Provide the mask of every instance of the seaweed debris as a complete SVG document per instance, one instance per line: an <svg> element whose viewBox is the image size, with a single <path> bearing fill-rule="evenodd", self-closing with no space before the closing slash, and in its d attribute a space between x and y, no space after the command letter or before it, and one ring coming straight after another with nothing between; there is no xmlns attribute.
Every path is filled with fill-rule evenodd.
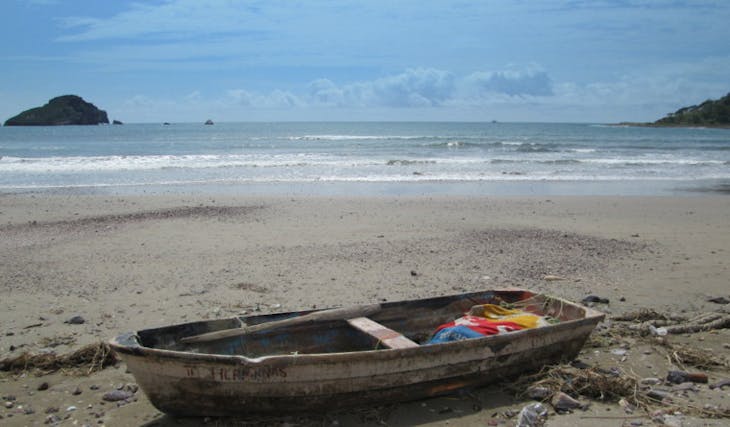
<svg viewBox="0 0 730 427"><path fill-rule="evenodd" d="M602 401L618 403L622 406L642 410L648 415L659 408L672 411L679 411L686 414L694 414L709 418L730 418L730 409L719 407L699 406L691 400L674 393L653 389L642 384L638 378L616 370L604 370L593 367L584 368L565 365L547 367L535 374L521 377L513 384L512 389L517 392L519 397L526 397L530 391L538 388L546 391L539 400L549 401L560 393L564 393L571 397L584 397Z"/></svg>
<svg viewBox="0 0 730 427"><path fill-rule="evenodd" d="M730 314L722 310L701 314L688 319L682 316L662 314L650 309L643 309L638 311L612 317L612 321L633 322L627 329L637 332L642 335L646 335L650 333L657 334L658 328L662 328L661 334L675 334L692 333L719 329L730 328Z"/></svg>
<svg viewBox="0 0 730 427"><path fill-rule="evenodd" d="M107 343L97 342L83 347L75 351L61 355L53 353L32 354L27 352L15 357L0 360L0 371L18 372L34 370L41 374L47 374L66 369L72 370L75 374L88 375L101 370L108 366L116 364L118 360Z"/></svg>
<svg viewBox="0 0 730 427"><path fill-rule="evenodd" d="M687 366L703 369L708 369L722 367L726 368L730 367L730 362L722 356L712 351L681 344L672 344L664 340L661 344L667 350L669 362L678 366L685 370Z"/></svg>

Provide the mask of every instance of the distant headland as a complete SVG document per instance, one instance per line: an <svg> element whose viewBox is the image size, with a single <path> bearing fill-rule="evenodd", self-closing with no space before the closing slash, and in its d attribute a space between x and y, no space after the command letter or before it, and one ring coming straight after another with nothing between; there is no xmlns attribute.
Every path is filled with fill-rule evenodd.
<svg viewBox="0 0 730 427"><path fill-rule="evenodd" d="M647 123L625 122L619 123L619 125L650 127L707 127L730 128L730 92L726 95L718 100L708 100L700 104L682 108L654 122Z"/></svg>
<svg viewBox="0 0 730 427"><path fill-rule="evenodd" d="M99 109L92 104L85 101L80 97L75 95L65 95L51 99L48 103L43 106L30 109L22 112L6 121L4 126L48 126L71 125L89 125L108 124L109 122L106 111Z"/></svg>

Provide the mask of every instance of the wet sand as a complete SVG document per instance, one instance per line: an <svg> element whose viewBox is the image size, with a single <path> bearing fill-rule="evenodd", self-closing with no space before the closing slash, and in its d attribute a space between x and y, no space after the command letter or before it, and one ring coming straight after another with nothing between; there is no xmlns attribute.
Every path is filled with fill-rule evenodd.
<svg viewBox="0 0 730 427"><path fill-rule="evenodd" d="M710 296L730 296L730 197L707 195L680 197L369 197L200 196L0 195L0 360L27 351L65 353L129 330L208 318L228 317L253 310L271 312L415 298L514 285L578 301L591 293L610 299L610 304L597 307L611 315L649 307L661 312L698 314L723 308L706 300ZM60 373L42 376L0 374L3 398L16 397L11 408L0 407L3 425L42 425L54 407L65 423L97 425L196 425L201 420L175 420L160 414L139 391L135 402L119 407L100 398L103 393L134 380L121 364L86 377ZM466 397L440 398L372 410L363 409L313 418L319 424L375 424L381 419L390 425L483 425L510 407L518 409L526 403L494 385ZM607 349L586 349L580 359L630 369L645 376L663 376L670 367L659 351L637 345L623 362ZM595 404L586 412L552 416L549 425L577 425L593 415L592 425L621 425L619 406ZM675 338L722 353L730 338L728 329ZM728 388L705 393L700 397L728 405ZM721 420L687 418L684 425L723 425ZM728 371L708 371L712 379L728 377ZM63 323L76 315L84 317L84 324ZM546 281L546 275L563 277L562 281ZM50 384L48 390L37 390L42 382ZM267 422L298 422L289 418Z"/></svg>

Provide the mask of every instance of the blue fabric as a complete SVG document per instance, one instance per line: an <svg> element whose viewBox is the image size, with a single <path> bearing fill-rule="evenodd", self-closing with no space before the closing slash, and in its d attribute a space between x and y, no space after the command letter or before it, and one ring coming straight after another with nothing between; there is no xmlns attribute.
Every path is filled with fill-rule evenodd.
<svg viewBox="0 0 730 427"><path fill-rule="evenodd" d="M469 327L461 325L449 327L440 330L429 340L427 344L434 344L457 341L468 339L483 337L484 335L469 328Z"/></svg>

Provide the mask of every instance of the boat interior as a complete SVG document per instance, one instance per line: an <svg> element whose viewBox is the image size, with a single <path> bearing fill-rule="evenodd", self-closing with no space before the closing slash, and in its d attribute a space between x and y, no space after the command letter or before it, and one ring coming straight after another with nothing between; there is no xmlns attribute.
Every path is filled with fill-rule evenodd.
<svg viewBox="0 0 730 427"><path fill-rule="evenodd" d="M275 355L309 354L332 353L409 348L424 345L439 325L453 321L477 306L485 304L496 304L520 309L526 312L553 318L557 322L584 318L587 312L580 306L542 295L520 290L490 291L415 300L383 303L379 310L367 316L360 316L352 318L316 321L248 333L205 342L183 343L180 339L214 332L247 327L305 315L315 311L266 314L196 322L139 331L136 336L141 346L145 347L205 354L240 355L252 358Z"/></svg>

